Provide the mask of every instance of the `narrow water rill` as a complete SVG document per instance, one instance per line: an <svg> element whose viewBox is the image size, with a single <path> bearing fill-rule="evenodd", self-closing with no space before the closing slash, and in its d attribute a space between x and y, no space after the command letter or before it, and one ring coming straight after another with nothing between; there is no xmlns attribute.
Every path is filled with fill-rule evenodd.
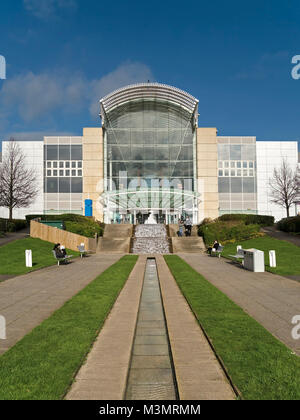
<svg viewBox="0 0 300 420"><path fill-rule="evenodd" d="M132 254L166 254L170 252L169 241L167 235L166 226L162 224L142 224L136 226L135 233L135 237L133 243Z"/></svg>
<svg viewBox="0 0 300 420"><path fill-rule="evenodd" d="M137 323L136 333L133 345L131 365L129 371L128 381L125 398L127 400L176 400L178 397L172 359L164 314L162 301L155 259L148 258L147 262L142 293Z"/></svg>

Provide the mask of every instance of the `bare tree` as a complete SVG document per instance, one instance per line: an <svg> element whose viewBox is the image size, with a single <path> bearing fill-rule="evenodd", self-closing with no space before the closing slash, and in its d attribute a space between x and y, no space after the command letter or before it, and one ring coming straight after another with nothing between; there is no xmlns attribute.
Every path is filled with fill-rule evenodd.
<svg viewBox="0 0 300 420"><path fill-rule="evenodd" d="M297 168L294 170L290 167L287 161L283 159L280 168L274 168L273 177L269 181L269 185L271 192L271 202L272 202L285 208L286 209L287 217L289 217L290 211L290 207L297 201L299 194L299 180L297 172Z"/></svg>
<svg viewBox="0 0 300 420"><path fill-rule="evenodd" d="M36 180L36 174L34 170L26 168L25 161L25 157L18 143L12 138L11 138L8 145L8 149L3 156L2 164L0 164L0 206L9 208L9 219L12 219L14 208L25 208L29 206L33 203L37 195L38 191Z"/></svg>

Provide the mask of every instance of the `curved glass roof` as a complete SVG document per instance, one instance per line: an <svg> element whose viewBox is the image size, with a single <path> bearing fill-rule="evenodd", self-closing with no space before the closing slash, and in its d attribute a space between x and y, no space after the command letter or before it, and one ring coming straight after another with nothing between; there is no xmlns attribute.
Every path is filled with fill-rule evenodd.
<svg viewBox="0 0 300 420"><path fill-rule="evenodd" d="M138 84L129 85L114 91L100 100L101 112L101 117L104 119L105 114L122 105L131 101L144 99L166 101L170 102L178 106L183 108L192 115L195 114L195 118L197 118L198 108L198 100L191 95L184 91L168 85L157 83L140 83Z"/></svg>

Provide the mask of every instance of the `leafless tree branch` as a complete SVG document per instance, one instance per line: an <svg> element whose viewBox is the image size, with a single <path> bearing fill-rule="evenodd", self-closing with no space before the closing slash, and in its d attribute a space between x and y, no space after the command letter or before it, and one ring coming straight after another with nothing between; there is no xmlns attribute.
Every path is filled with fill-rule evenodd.
<svg viewBox="0 0 300 420"><path fill-rule="evenodd" d="M0 206L9 208L9 218L12 219L13 211L14 208L22 208L30 206L34 201L37 195L38 191L36 179L36 174L34 170L26 168L25 161L25 157L18 143L12 138L11 138L9 142L8 150L0 166Z"/></svg>

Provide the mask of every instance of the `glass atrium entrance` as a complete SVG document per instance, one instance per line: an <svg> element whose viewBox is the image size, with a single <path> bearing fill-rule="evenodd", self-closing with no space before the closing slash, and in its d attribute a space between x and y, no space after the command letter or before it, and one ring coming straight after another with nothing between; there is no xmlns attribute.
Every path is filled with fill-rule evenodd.
<svg viewBox="0 0 300 420"><path fill-rule="evenodd" d="M151 211L158 223L177 223L180 217L190 216L192 220L197 221L198 198L196 192L196 138L197 100L186 93L170 86L149 83L129 86L113 93L101 100L101 113L104 136L104 192L100 198L104 209L104 223L144 223Z"/></svg>

